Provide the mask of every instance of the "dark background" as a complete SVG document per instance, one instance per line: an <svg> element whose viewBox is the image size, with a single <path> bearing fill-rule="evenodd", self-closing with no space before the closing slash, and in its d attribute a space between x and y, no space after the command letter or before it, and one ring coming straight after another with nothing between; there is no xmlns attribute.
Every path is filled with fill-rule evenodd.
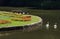
<svg viewBox="0 0 60 39"><path fill-rule="evenodd" d="M60 0L0 0L0 6L6 6L19 7L33 7L41 9L60 9Z"/></svg>
<svg viewBox="0 0 60 39"><path fill-rule="evenodd" d="M19 9L17 10L22 10L26 11L30 14L40 16L43 20L43 26L38 28L40 29L38 30L34 29L37 31L26 32L22 32L19 30L6 31L2 31L2 33L0 30L0 39L60 39L60 10L54 10L56 9L60 9L60 0L0 0L0 11L8 11L15 10ZM50 25L48 30L47 28L46 30L46 23L49 22ZM57 23L57 29L54 29L54 24ZM39 10L41 9L55 9L53 10ZM33 7L37 9L31 9L29 8L34 8ZM6 35L7 32L8 35ZM26 30L28 31L27 28ZM6 7L5 8L5 6L6 6ZM10 7L7 7L8 6ZM27 7L27 8L26 9L26 7ZM0 12L0 13L1 13L2 12ZM1 17L0 16L0 18L1 18ZM0 24L0 26L1 26L1 25ZM2 35L2 36L1 37L1 35Z"/></svg>

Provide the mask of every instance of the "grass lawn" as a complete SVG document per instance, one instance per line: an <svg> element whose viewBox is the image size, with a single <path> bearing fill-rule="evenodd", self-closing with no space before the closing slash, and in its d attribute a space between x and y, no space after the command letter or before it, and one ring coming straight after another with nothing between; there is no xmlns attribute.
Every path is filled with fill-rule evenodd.
<svg viewBox="0 0 60 39"><path fill-rule="evenodd" d="M4 27L13 26L11 27L16 26L24 26L25 25L34 23L40 21L41 18L36 17L38 16L31 15L31 20L29 21L15 21L10 19L14 18L13 17L9 17L10 14L6 15L8 16L0 15L0 19L4 20L11 20L11 21L11 23L1 24L0 23L0 27ZM5 12L1 11L0 10L0 14Z"/></svg>

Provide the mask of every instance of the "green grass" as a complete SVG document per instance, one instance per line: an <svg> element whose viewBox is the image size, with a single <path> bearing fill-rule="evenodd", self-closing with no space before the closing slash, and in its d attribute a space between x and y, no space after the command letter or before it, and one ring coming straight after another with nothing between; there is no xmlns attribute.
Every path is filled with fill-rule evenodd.
<svg viewBox="0 0 60 39"><path fill-rule="evenodd" d="M11 20L11 23L1 24L0 23L0 27L4 27L13 26L11 27L16 26L24 26L25 25L34 23L39 21L41 18L36 17L38 16L31 15L31 20L29 21L15 21L10 19L13 18L8 16L10 15L6 16L0 15L0 19L5 20ZM2 12L0 12L0 13L4 13Z"/></svg>

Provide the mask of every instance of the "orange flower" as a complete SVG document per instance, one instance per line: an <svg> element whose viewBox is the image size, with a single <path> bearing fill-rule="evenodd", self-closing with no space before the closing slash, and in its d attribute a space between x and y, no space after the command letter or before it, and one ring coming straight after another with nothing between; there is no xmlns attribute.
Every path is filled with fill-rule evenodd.
<svg viewBox="0 0 60 39"><path fill-rule="evenodd" d="M0 20L0 24L10 23L9 22L11 21L5 20Z"/></svg>

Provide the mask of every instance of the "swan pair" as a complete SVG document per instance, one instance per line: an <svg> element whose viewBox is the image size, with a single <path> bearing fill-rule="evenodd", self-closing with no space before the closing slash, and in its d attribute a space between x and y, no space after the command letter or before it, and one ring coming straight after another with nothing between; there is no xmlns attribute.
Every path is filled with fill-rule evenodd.
<svg viewBox="0 0 60 39"><path fill-rule="evenodd" d="M46 28L49 29L50 23L49 25L49 21L48 23L47 21ZM57 30L57 23L56 23L53 25L55 30L56 28Z"/></svg>

